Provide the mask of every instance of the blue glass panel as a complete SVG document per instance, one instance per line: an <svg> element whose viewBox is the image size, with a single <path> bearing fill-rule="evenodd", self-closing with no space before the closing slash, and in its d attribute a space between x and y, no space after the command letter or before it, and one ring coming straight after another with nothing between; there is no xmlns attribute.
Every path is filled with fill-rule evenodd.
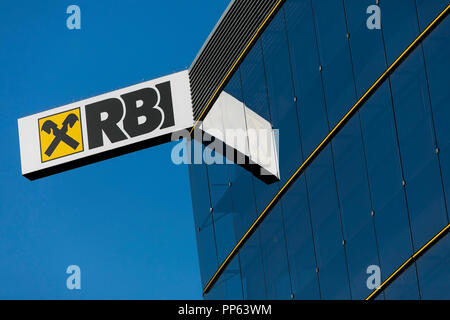
<svg viewBox="0 0 450 320"><path fill-rule="evenodd" d="M421 30L424 30L449 4L448 0L415 0L416 4L419 18L420 26Z"/></svg>
<svg viewBox="0 0 450 320"><path fill-rule="evenodd" d="M286 1L285 7L285 11L291 56L293 75L297 97L299 113L303 152L305 157L311 153L328 133L328 127L324 103L322 85L319 68L319 63L313 19L310 1L296 0Z"/></svg>
<svg viewBox="0 0 450 320"><path fill-rule="evenodd" d="M209 292L205 295L202 297L206 300L219 300L223 299L224 296L223 291L223 283L219 283L219 284L214 285Z"/></svg>
<svg viewBox="0 0 450 320"><path fill-rule="evenodd" d="M383 280L411 255L411 247L409 227L404 193L399 181L401 181L401 170L388 85L384 83L377 91L365 104L360 112L362 133L358 139L363 141L362 148L365 154L372 209L376 214L374 220L366 210L350 219L356 230L362 230L359 234L360 239L348 244L349 266L351 275L353 267L352 259L359 261L358 276L351 282L357 287L352 291L354 298L367 296L369 291L364 282L367 277L363 269L371 264L376 264L380 266ZM370 0L344 0L348 30L350 35L349 40L355 78L355 85L358 99L367 91L388 66L385 60L382 34L380 30L366 28L366 22L369 15L365 14L367 8L374 3ZM346 165L357 169L356 177L366 175L361 165L364 161L355 159ZM360 191L348 196L350 206L352 199L364 199L368 196L363 192L362 197L356 196ZM354 158L361 157L361 153L351 148L346 154L351 154ZM358 254L358 241L364 247L369 246L370 250ZM349 220L343 208L344 220L344 228L347 232ZM353 147L360 144L355 136ZM346 128L338 137L345 136L352 133L345 134ZM366 179L352 177L361 183ZM361 203L360 207L364 208L366 202L356 201ZM376 258L377 249L380 256L380 261ZM340 198L345 198L343 193ZM375 235L378 240L376 244Z"/></svg>
<svg viewBox="0 0 450 320"><path fill-rule="evenodd" d="M352 72L352 68L347 40L347 36L343 6L342 1L328 0L312 0L317 33L318 45L322 70L324 89L326 96L326 103L330 126L332 128L342 119L354 102L355 96Z"/></svg>
<svg viewBox="0 0 450 320"><path fill-rule="evenodd" d="M346 251L348 259L348 268L353 299L360 299L364 297L370 292L365 283L367 266L378 263L378 255L371 214L371 207L359 118L358 114L347 123L341 132L333 140L337 186L343 223L344 235L346 242ZM317 26L319 43L319 49L323 66L323 76L330 126L335 126L356 101L356 94L352 70L350 49L347 37L346 19L344 8L340 2L318 1L313 3ZM360 248L364 248L363 253Z"/></svg>
<svg viewBox="0 0 450 320"><path fill-rule="evenodd" d="M266 291L263 268L263 263L261 251L261 237L258 229L240 251L240 257L244 297L246 299L266 299ZM231 171L232 181L231 189L232 193L233 203L236 209L236 232L240 239L247 231L256 218L256 210L252 177L247 171L239 166L233 166Z"/></svg>
<svg viewBox="0 0 450 320"><path fill-rule="evenodd" d="M259 228L244 245L240 251L240 258L244 299L254 300L261 299L267 299L266 280L264 270L264 263L261 252L261 239Z"/></svg>
<svg viewBox="0 0 450 320"><path fill-rule="evenodd" d="M251 174L240 166L235 165L231 167L231 190L233 202L235 208L236 230L237 237L240 239L255 220L257 216L253 183Z"/></svg>
<svg viewBox="0 0 450 320"><path fill-rule="evenodd" d="M213 228L212 218L209 218L197 230L197 242L199 257L202 284L203 288L214 274L218 267L217 255L216 250L215 240L215 236Z"/></svg>
<svg viewBox="0 0 450 320"><path fill-rule="evenodd" d="M287 250L288 252L294 298L297 299L320 299L320 293L317 273L316 272L316 261L312 230L311 225L308 197L304 175L294 183L283 197L282 202L286 228Z"/></svg>
<svg viewBox="0 0 450 320"><path fill-rule="evenodd" d="M412 247L406 202L405 193L401 183L402 177L390 94L388 83L384 83L366 103L360 111L366 154L374 214L374 218L380 256L382 279L383 281L393 272L408 258L412 255Z"/></svg>
<svg viewBox="0 0 450 320"><path fill-rule="evenodd" d="M228 185L223 186L217 185L211 185L211 197L213 204L213 211L214 223L216 238L217 250L219 262L222 262L228 255L237 243L236 235L234 229L234 214L233 205L231 197L231 191Z"/></svg>
<svg viewBox="0 0 450 320"><path fill-rule="evenodd" d="M194 218L195 226L197 227L203 224L210 216L210 209L211 205L210 201L208 179L206 165L202 164L195 165L193 164L188 166L190 179L191 195L193 207L194 214ZM202 144L194 140L193 140L190 147L193 149L198 147L201 151L203 148Z"/></svg>
<svg viewBox="0 0 450 320"><path fill-rule="evenodd" d="M448 198L450 194L450 127L447 122L450 117L450 110L447 103L450 99L450 90L448 90L448 85L450 81L450 63L448 58L450 54L450 19L448 17L423 41L423 50L426 64L430 97L433 112L436 135L444 186L445 193L447 201L447 209L448 211ZM417 1L420 24L423 29L441 10L446 5L448 1L439 1ZM449 222L447 211L447 223Z"/></svg>
<svg viewBox="0 0 450 320"><path fill-rule="evenodd" d="M323 299L350 299L350 294L346 261L340 223L338 201L336 193L336 184L333 172L330 147L328 147L323 150L306 171L307 181L309 188L312 222L315 238L320 284Z"/></svg>
<svg viewBox="0 0 450 320"><path fill-rule="evenodd" d="M387 287L384 291L386 299L391 300L415 300L420 299L417 283L417 275L416 268L415 264L412 264Z"/></svg>
<svg viewBox="0 0 450 320"><path fill-rule="evenodd" d="M447 218L438 158L435 151L434 133L422 53L420 47L413 52L391 76L392 93L400 144L408 201L414 244L416 250L446 225ZM383 26L386 39L386 48L389 61L414 39L419 32L414 2L401 0L399 1L386 1L381 3L381 8L390 12L397 12L397 15L385 15L383 19Z"/></svg>
<svg viewBox="0 0 450 320"><path fill-rule="evenodd" d="M346 242L346 247L348 259L348 266L353 299L362 299L372 292L367 288L366 283L367 275L366 271L368 266L373 265L379 265L378 254L371 212L371 208L365 164L363 156L359 117L357 115L349 121L339 134L334 138L333 143L335 153L336 173L343 223L344 234Z"/></svg>
<svg viewBox="0 0 450 320"><path fill-rule="evenodd" d="M446 300L450 299L450 238L449 233L445 236L422 256L417 260L417 264L419 276L419 280L421 291L421 299L427 299Z"/></svg>
<svg viewBox="0 0 450 320"><path fill-rule="evenodd" d="M241 78L240 69L238 69L231 78L223 91L224 91L236 98L237 100L242 101L243 101L243 95L241 83Z"/></svg>
<svg viewBox="0 0 450 320"><path fill-rule="evenodd" d="M229 176L229 166L224 164L212 164L207 166L207 170L209 181L209 190L211 199L212 215L214 219L214 227L216 240L218 260L222 262L237 243L237 237L234 226L235 220L235 214L233 206ZM221 157L221 163L225 163L224 157L216 153L215 157Z"/></svg>
<svg viewBox="0 0 450 320"><path fill-rule="evenodd" d="M324 299L341 299L350 297L345 256L342 244L342 238L338 206L331 154L327 147L306 172L310 184L311 210L313 230L315 235L321 292ZM287 26L291 51L295 87L299 95L298 100L302 139L306 157L317 146L327 133L328 129L326 110L324 105L317 51L311 7L307 2L293 1L286 4L286 14ZM327 199L326 203L322 199Z"/></svg>
<svg viewBox="0 0 450 320"><path fill-rule="evenodd" d="M262 254L264 263L264 268L266 279L268 299L291 299L291 284L289 271L289 267L287 259L286 242L281 207L276 205L262 223L259 228L261 233Z"/></svg>
<svg viewBox="0 0 450 320"><path fill-rule="evenodd" d="M448 210L448 196L450 192L450 132L448 124L448 119L450 115L448 108L448 102L450 98L450 94L448 88L450 69L450 64L448 58L450 51L450 21L447 17L427 38L423 43L423 50L426 64L431 103L433 110L437 141L438 146L440 151L439 154L445 194L447 198L447 208ZM423 299L449 299L448 290L450 278L449 270L450 270L449 244L450 240L448 235L443 239L418 260L419 281L421 289L421 294ZM447 5L447 1L437 1L417 1L418 13L421 29L425 28L428 23ZM449 223L448 212L447 210L447 225Z"/></svg>
<svg viewBox="0 0 450 320"><path fill-rule="evenodd" d="M243 299L242 285L241 278L241 273L239 261L239 254L227 267L217 282L214 286L218 286L221 288L220 299L231 300Z"/></svg>
<svg viewBox="0 0 450 320"><path fill-rule="evenodd" d="M245 59L241 64L240 69L242 84L243 101L246 106L254 111L259 115L269 121L271 120L271 117L268 104L267 89L265 79L265 74L262 55L261 41L257 41L247 55Z"/></svg>
<svg viewBox="0 0 450 320"><path fill-rule="evenodd" d="M194 219L197 238L197 245L199 257L202 286L205 286L217 269L218 265L215 237L213 226L212 217L210 210L210 199L209 195L207 174L205 165L201 164L189 165L189 170L191 186L191 192L193 204ZM192 142L195 144L200 144L197 142Z"/></svg>
<svg viewBox="0 0 450 320"><path fill-rule="evenodd" d="M379 6L380 6L382 18L381 18L383 33L386 44L386 53L389 65L393 63L401 54L415 39L419 35L419 31L417 23L416 12L414 1L408 0L399 0L393 1L385 0L381 0ZM390 13L388 14L383 14L383 12Z"/></svg>
<svg viewBox="0 0 450 320"><path fill-rule="evenodd" d="M350 35L349 39L355 76L355 83L357 92L359 98L366 92L387 68L384 53L381 30L366 28L366 22L370 15L366 13L367 8L375 3L373 0L344 0L345 9L347 20L348 30Z"/></svg>

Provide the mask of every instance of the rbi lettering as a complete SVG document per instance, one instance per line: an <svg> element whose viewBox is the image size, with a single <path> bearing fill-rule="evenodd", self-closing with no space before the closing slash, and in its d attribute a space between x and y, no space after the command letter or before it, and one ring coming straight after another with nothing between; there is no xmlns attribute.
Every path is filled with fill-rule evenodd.
<svg viewBox="0 0 450 320"><path fill-rule="evenodd" d="M134 137L149 133L160 127L162 129L175 125L172 101L170 82L165 82L154 86L157 88L145 88L132 92L124 94L120 96L124 102L126 108L124 108L120 99L116 98L111 98L90 104L85 106L88 138L89 142L89 149L93 149L104 145L103 136L103 132L112 143L118 142L128 138L125 133L130 137ZM123 125L123 130L117 125L122 121Z"/></svg>

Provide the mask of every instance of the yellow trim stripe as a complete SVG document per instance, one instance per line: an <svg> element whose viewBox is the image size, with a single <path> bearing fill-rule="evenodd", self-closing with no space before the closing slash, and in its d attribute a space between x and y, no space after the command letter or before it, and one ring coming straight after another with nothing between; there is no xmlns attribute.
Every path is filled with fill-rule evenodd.
<svg viewBox="0 0 450 320"><path fill-rule="evenodd" d="M284 0L279 0L277 3L263 22L259 27L242 52L232 66L208 102L206 106L201 113L190 132L191 135L197 125L201 120L204 113L210 108L212 103L217 95L223 88L222 88L225 83L233 72L236 67L242 59L259 35L261 31L266 25L271 18Z"/></svg>
<svg viewBox="0 0 450 320"><path fill-rule="evenodd" d="M450 12L450 5L448 5L428 26L406 49L376 81L356 103L331 131L302 164L290 178L270 202L254 222L220 266L205 287L202 294L208 293L212 286L217 280L231 260L236 254L259 224L265 217L281 195L285 192L288 186L299 176L321 151L342 128L344 125L359 109L376 90L392 73L414 49L445 17ZM277 5L282 2L280 1Z"/></svg>
<svg viewBox="0 0 450 320"><path fill-rule="evenodd" d="M444 228L421 248L421 249L408 259L390 276L375 290L364 300L371 300L375 298L398 276L404 271L419 257L428 249L430 248L450 230L450 224L449 224Z"/></svg>

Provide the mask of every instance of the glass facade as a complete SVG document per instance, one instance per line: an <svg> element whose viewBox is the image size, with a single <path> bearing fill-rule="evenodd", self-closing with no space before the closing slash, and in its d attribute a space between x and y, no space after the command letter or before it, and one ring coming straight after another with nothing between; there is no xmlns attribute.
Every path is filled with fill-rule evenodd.
<svg viewBox="0 0 450 320"><path fill-rule="evenodd" d="M287 190L243 245L205 296L206 299L365 299L374 291L367 286L368 266L380 266L382 283L449 223L448 204L450 193L450 90L450 17L442 21L375 92ZM286 0L234 73L224 90L279 129L279 161L281 180L274 183L265 183L237 164L194 164L189 166L194 213L203 288L207 284L242 237L303 162L378 78L449 4L447 0L380 0L381 29L369 29L366 25L368 7L375 4L375 0ZM450 237L446 235L411 264L383 290L377 299L450 299Z"/></svg>

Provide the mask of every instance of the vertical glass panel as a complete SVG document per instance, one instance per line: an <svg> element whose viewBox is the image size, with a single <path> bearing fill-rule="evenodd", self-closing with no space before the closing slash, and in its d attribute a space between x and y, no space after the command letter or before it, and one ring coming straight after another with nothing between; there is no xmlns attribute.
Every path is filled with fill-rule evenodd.
<svg viewBox="0 0 450 320"><path fill-rule="evenodd" d="M218 266L215 236L213 226L212 217L210 211L210 200L206 167L204 164L195 164L189 165L189 169L193 207L195 228L196 228L197 244L199 257L202 286L204 287L215 272ZM202 147L199 142L194 141L193 144L200 144L196 146L201 149Z"/></svg>
<svg viewBox="0 0 450 320"><path fill-rule="evenodd" d="M450 54L450 19L448 17L437 27L432 32L423 42L423 49L427 71L429 92L433 112L436 135L445 193L447 200L447 210L448 210L448 198L450 194L450 127L448 123L450 116L450 110L448 107L448 101L450 101L450 91L447 86L450 82L450 62L448 58ZM426 27L429 21L433 20L448 3L448 1L417 1L419 19L422 30ZM447 224L448 222L448 211L447 212Z"/></svg>
<svg viewBox="0 0 450 320"><path fill-rule="evenodd" d="M194 214L194 218L195 226L197 227L203 224L210 216L210 209L211 205L210 201L208 179L206 165L202 164L192 164L188 166L189 172L191 192L192 201ZM190 146L192 149L197 148L203 151L203 147L201 143L193 140Z"/></svg>
<svg viewBox="0 0 450 320"><path fill-rule="evenodd" d="M218 163L207 164L208 175L210 186L216 185L221 186L228 186L229 178L227 165L225 165L225 160L223 156L214 150L208 149L204 154L204 159L206 163L210 163L216 159ZM206 149L208 146L210 142L206 142Z"/></svg>
<svg viewBox="0 0 450 320"><path fill-rule="evenodd" d="M231 187L232 197L235 209L236 229L237 238L241 238L255 220L257 216L253 183L251 174L243 168L234 164L230 169L231 173Z"/></svg>
<svg viewBox="0 0 450 320"><path fill-rule="evenodd" d="M397 125L409 207L414 244L416 250L446 225L447 219L438 159L435 152L434 133L422 52L419 47L401 64L391 77L392 93ZM389 61L393 60L396 54L400 54L402 49L415 39L419 32L414 2L403 0L397 1L385 1L381 3L381 9L390 12L396 12L396 15L385 15L383 19L383 26L386 39L386 47Z"/></svg>
<svg viewBox="0 0 450 320"><path fill-rule="evenodd" d="M199 257L202 284L203 288L208 282L218 268L217 256L215 242L215 236L213 226L212 219L210 216L197 230L197 242Z"/></svg>
<svg viewBox="0 0 450 320"><path fill-rule="evenodd" d="M237 242L234 227L234 214L233 205L231 197L231 189L226 185L211 185L211 196L213 204L213 212L218 258L220 263L224 260L234 247Z"/></svg>
<svg viewBox="0 0 450 320"><path fill-rule="evenodd" d="M326 110L324 104L322 87L312 11L309 1L288 1L285 6L287 26L291 51L295 88L298 96L298 100L303 148L307 157L327 134L328 128ZM348 286L345 256L342 246L342 235L340 231L339 213L333 171L331 153L327 149L313 164L307 173L311 186L311 205L313 228L316 235L316 244L318 253L319 275L322 297L326 299L334 298L339 299L350 297ZM324 64L332 65L335 58L332 54L343 54L327 51ZM309 267L307 279L312 279L311 269L313 261L305 262L306 258L301 260ZM303 254L310 254L310 261L312 257L311 246L309 251L304 248ZM328 70L331 82L332 73L335 69L331 66ZM293 267L293 282L295 285L297 278ZM318 293L313 281L313 290L307 293ZM323 34L322 40L325 44L327 38L328 34ZM320 17L328 14L324 9ZM345 109L342 98L340 108ZM327 199L326 203L319 198ZM292 223L287 223L290 229ZM332 98L337 99L338 94ZM302 222L303 228L307 226ZM291 241L287 242L291 247ZM323 29L324 33L329 32ZM330 9L330 14L334 10Z"/></svg>
<svg viewBox="0 0 450 320"><path fill-rule="evenodd" d="M448 234L444 237L417 260L417 264L419 276L419 281L421 289L421 298L425 299L446 300L450 299L450 236Z"/></svg>
<svg viewBox="0 0 450 320"><path fill-rule="evenodd" d="M450 22L448 17L423 41L423 50L427 74L428 85L433 112L437 143L438 148L445 195L447 199L447 209L448 211L448 196L450 192L450 127L447 122L450 115L448 104L450 94L448 88L450 69L450 63L448 59L450 52ZM450 239L448 235L443 238L417 261L422 299L449 299L448 291L450 275ZM443 9L447 5L447 1L422 1L418 0L417 5L420 29L423 30ZM447 210L447 224L449 223L449 215Z"/></svg>
<svg viewBox="0 0 450 320"><path fill-rule="evenodd" d="M265 79L265 74L262 55L261 41L257 41L247 55L245 59L240 66L242 85L243 101L246 106L254 111L267 120L271 122L271 117L268 104L267 89Z"/></svg>
<svg viewBox="0 0 450 320"><path fill-rule="evenodd" d="M231 300L238 300L243 299L242 288L241 276L241 272L239 262L239 254L227 267L215 285L221 287L221 294L220 299Z"/></svg>
<svg viewBox="0 0 450 320"><path fill-rule="evenodd" d="M224 283L223 282L221 283L216 283L207 294L202 297L206 300L220 300L224 299L223 288Z"/></svg>
<svg viewBox="0 0 450 320"><path fill-rule="evenodd" d="M349 39L355 76L355 83L358 97L364 94L382 74L387 68L384 53L381 30L367 28L366 23L370 15L366 13L367 8L375 3L373 0L344 0L345 9L348 29L350 35Z"/></svg>
<svg viewBox="0 0 450 320"><path fill-rule="evenodd" d="M392 106L389 88L389 83L384 83L373 95L360 110L361 119L366 150L366 155L374 214L374 218L380 256L382 280L384 280L412 255L412 246L405 195L401 182L402 176L395 129Z"/></svg>
<svg viewBox="0 0 450 320"><path fill-rule="evenodd" d="M213 164L207 165L207 172L209 180L209 189L211 200L212 216L214 220L214 228L216 240L218 261L221 263L236 244L236 235L234 229L234 213L229 182L228 165L226 165L224 157L213 150L210 154L216 159L220 159L219 164ZM207 157L204 161L209 161Z"/></svg>
<svg viewBox="0 0 450 320"><path fill-rule="evenodd" d="M423 30L446 8L449 4L448 0L415 0L417 8L419 19L420 29ZM432 32L435 34L435 31Z"/></svg>
<svg viewBox="0 0 450 320"><path fill-rule="evenodd" d="M240 258L242 278L243 292L245 299L266 299L266 291L261 248L261 239L259 230L257 230L240 251ZM256 209L253 183L251 175L244 169L239 166L234 165L231 170L232 184L231 188L232 192L233 203L236 209L236 231L239 239L246 233L248 229L255 220L257 216Z"/></svg>
<svg viewBox="0 0 450 320"><path fill-rule="evenodd" d="M284 231L282 211L280 206L276 205L262 223L259 228L261 233L262 252L266 278L268 299L291 299L291 289L289 269L287 258L285 233Z"/></svg>
<svg viewBox="0 0 450 320"><path fill-rule="evenodd" d="M371 207L364 156L362 149L359 115L355 115L334 139L333 144L335 152L336 175L342 215L344 234L348 259L348 267L353 299L364 299L371 291L366 287L367 272L367 267L371 265L379 265L378 254L371 213Z"/></svg>
<svg viewBox="0 0 450 320"><path fill-rule="evenodd" d="M336 184L333 173L332 162L330 147L328 146L317 157L306 171L306 176L309 189L311 207L312 225L314 231L321 291L323 299L350 299L349 283L344 248L342 244L342 236L340 223L338 201L336 193Z"/></svg>
<svg viewBox="0 0 450 320"><path fill-rule="evenodd" d="M393 63L400 55L419 34L417 23L416 13L414 1L408 0L399 0L393 1L385 0L381 0L379 5L381 10L383 35L386 43L386 53L389 65ZM393 14L383 14L383 12L391 13Z"/></svg>
<svg viewBox="0 0 450 320"><path fill-rule="evenodd" d="M326 120L326 111L324 105L322 85L319 68L319 63L314 26L310 1L296 0L290 0L284 4L291 56L293 76L297 97L299 113L303 152L305 158L311 153L328 133L328 126Z"/></svg>
<svg viewBox="0 0 450 320"><path fill-rule="evenodd" d="M323 299L348 299L350 296L345 255L342 244L342 237L339 214L339 210L330 149L326 148L314 161L306 172L310 193L312 224L315 237L321 294ZM322 83L320 78L319 61L317 51L312 10L308 2L292 1L286 4L286 18L291 52L295 87L299 95L298 100L302 138L302 142L305 150L305 156L309 155L325 136L328 131L327 115L323 99Z"/></svg>
<svg viewBox="0 0 450 320"><path fill-rule="evenodd" d="M365 283L367 266L378 263L378 257L372 220L370 215L371 207L366 171L359 116L355 116L348 122L340 133L333 140L335 167L337 182L337 190L339 198L343 224L344 236L346 240L346 251L348 259L348 269L353 299L361 299L369 293ZM351 57L348 44L345 12L341 1L317 1L313 3L316 20L319 43L319 50L323 67L323 75L328 114L331 128L335 126L356 101L356 95L352 70Z"/></svg>
<svg viewBox="0 0 450 320"><path fill-rule="evenodd" d="M386 299L391 300L415 300L420 299L419 292L417 286L417 275L416 268L415 264L412 264L387 287L384 291Z"/></svg>
<svg viewBox="0 0 450 320"><path fill-rule="evenodd" d="M375 215L374 219L380 257L380 264L383 281L412 254L408 216L404 193L401 183L402 176L389 88L388 83L384 83L365 104L360 111L361 122L372 201L372 205ZM375 29L370 31L366 26L367 15L362 14L373 1L367 0L344 0L350 37L350 43L358 97L362 95L387 68L387 63L384 57L384 50L381 31Z"/></svg>
<svg viewBox="0 0 450 320"><path fill-rule="evenodd" d="M264 263L261 252L260 230L259 227L250 238L243 246L240 251L240 258L244 299L252 300L267 299L267 293L264 269Z"/></svg>
<svg viewBox="0 0 450 320"><path fill-rule="evenodd" d="M349 49L346 36L347 36L343 6L342 1L328 0L312 0L313 8L316 25L318 44L320 57L322 68L323 81L330 127L334 127L347 112L354 101L355 95L352 74L352 68L350 58Z"/></svg>
<svg viewBox="0 0 450 320"><path fill-rule="evenodd" d="M308 200L308 196L305 181L305 177L301 176L290 188L283 197L282 202L286 228L287 249L289 256L289 263L291 272L292 286L295 299L308 299L306 300L320 299L319 285L316 270L316 261Z"/></svg>
<svg viewBox="0 0 450 320"><path fill-rule="evenodd" d="M231 78L225 88L224 91L231 95L235 98L240 101L243 101L243 97L241 83L241 78L240 69L238 69Z"/></svg>

